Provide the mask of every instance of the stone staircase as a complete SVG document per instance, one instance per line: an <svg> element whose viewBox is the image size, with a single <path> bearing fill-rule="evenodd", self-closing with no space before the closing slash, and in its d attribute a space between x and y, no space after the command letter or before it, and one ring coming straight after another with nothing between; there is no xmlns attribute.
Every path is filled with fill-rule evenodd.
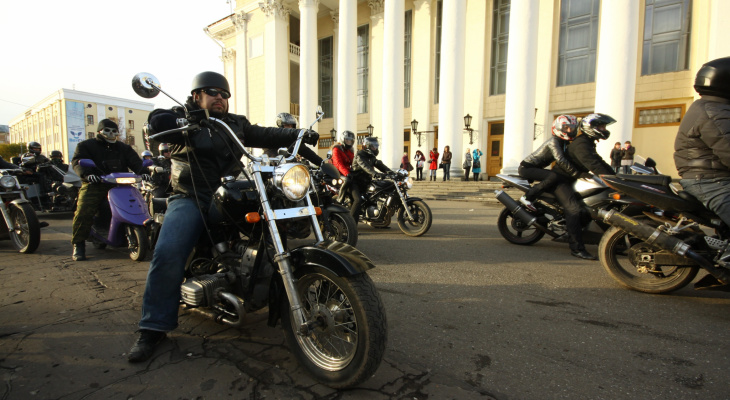
<svg viewBox="0 0 730 400"><path fill-rule="evenodd" d="M503 207L495 197L495 190L502 190L502 181L481 181L477 182L471 181L465 182L458 178L444 182L440 178L436 181L414 181L414 186L409 192L410 195L420 197L426 200L470 201L479 202L497 207ZM522 195L521 191L513 189L507 189L506 191L512 198L517 199Z"/></svg>

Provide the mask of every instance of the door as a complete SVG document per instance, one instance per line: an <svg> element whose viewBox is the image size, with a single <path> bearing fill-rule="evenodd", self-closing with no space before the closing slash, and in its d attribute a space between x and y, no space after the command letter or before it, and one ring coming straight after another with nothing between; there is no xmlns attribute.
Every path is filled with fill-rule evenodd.
<svg viewBox="0 0 730 400"><path fill-rule="evenodd" d="M486 172L488 176L486 178L493 176L501 172L503 159L504 129L504 121L499 122L489 122L488 127L487 152L486 151L487 161L487 165Z"/></svg>

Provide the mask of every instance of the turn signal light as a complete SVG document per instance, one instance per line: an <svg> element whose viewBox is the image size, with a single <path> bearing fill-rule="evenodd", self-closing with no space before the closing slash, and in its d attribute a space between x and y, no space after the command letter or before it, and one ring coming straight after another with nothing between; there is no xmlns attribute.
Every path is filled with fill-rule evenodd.
<svg viewBox="0 0 730 400"><path fill-rule="evenodd" d="M619 200L621 199L621 195L618 193L613 193L611 197L615 200Z"/></svg>
<svg viewBox="0 0 730 400"><path fill-rule="evenodd" d="M322 211L321 207L315 207L315 211L317 216L318 216L322 215Z"/></svg>
<svg viewBox="0 0 730 400"><path fill-rule="evenodd" d="M261 217L259 213L257 212L249 212L251 213L247 213L245 217L246 222L251 223L256 223L260 221L261 219Z"/></svg>

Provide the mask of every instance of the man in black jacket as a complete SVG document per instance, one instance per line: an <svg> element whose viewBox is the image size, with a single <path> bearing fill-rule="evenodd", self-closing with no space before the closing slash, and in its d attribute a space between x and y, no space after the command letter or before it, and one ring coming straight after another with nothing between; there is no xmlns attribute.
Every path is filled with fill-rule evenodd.
<svg viewBox="0 0 730 400"><path fill-rule="evenodd" d="M172 151L172 178L173 193L168 202L168 206L150 266L143 298L142 315L139 325L139 336L128 354L129 362L139 362L150 359L157 345L165 338L166 333L176 328L180 295L180 285L183 279L186 260L204 230L213 195L224 176L237 174L242 153L230 137L201 126L199 130L189 131L188 135L170 134L160 139L167 141ZM191 116L202 110L227 123L246 147L271 148L287 147L297 139L298 130L287 128L269 128L252 125L245 116L228 113L229 85L224 76L214 72L202 72L193 79L192 89L186 105ZM149 118L150 133L159 132L177 128L176 119L187 117L184 109L176 107L171 110L154 109ZM315 146L319 134L309 130L302 142Z"/></svg>
<svg viewBox="0 0 730 400"><path fill-rule="evenodd" d="M383 176L374 169L376 168L384 173L393 171L382 162L376 158L379 153L379 144L377 138L371 137L365 137L363 145L364 149L358 151L353 159L351 171L348 176L352 181L350 188L350 194L352 198L352 203L351 214L356 221L358 221L360 210L361 197L360 192L368 186L374 177L379 178Z"/></svg>
<svg viewBox="0 0 730 400"><path fill-rule="evenodd" d="M682 119L675 141L674 160L680 176L682 188L696 197L709 209L716 213L726 224L730 225L730 56L707 62L697 73L694 88L702 96L691 105Z"/></svg>
<svg viewBox="0 0 730 400"><path fill-rule="evenodd" d="M82 261L86 259L85 252L85 243L90 233L94 216L106 198L111 185L100 184L101 180L100 176L115 172L124 172L131 171L148 179L147 171L137 153L128 145L117 140L119 133L117 124L113 121L108 119L104 119L99 122L96 137L82 141L77 145L71 163L74 170L82 179L83 183L78 196L77 207L73 221L72 229L73 261ZM95 168L82 167L79 163L80 159L90 159L96 164Z"/></svg>
<svg viewBox="0 0 730 400"><path fill-rule="evenodd" d="M617 121L606 114L591 114L581 119L580 128L582 134L577 137L567 146L565 154L568 159L576 168L581 173L591 172L597 175L609 174L614 175L614 169L602 159L596 150L596 142L601 139L607 140L611 133L605 127ZM556 187L553 193L559 201L565 212L566 226L571 251L571 255L583 259L594 260L597 258L586 250L582 235L582 220L581 213L585 212L585 204L578 197L574 189L575 178L568 172L562 169L559 164L555 166L556 172L566 177Z"/></svg>

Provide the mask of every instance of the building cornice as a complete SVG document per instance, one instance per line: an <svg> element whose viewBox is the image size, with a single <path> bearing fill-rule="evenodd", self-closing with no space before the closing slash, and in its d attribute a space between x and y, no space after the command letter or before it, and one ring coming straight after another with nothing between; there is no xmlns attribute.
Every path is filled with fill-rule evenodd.
<svg viewBox="0 0 730 400"><path fill-rule="evenodd" d="M291 11L285 6L281 0L265 0L258 3L260 8L263 11L267 18L279 18L288 21L288 17Z"/></svg>

